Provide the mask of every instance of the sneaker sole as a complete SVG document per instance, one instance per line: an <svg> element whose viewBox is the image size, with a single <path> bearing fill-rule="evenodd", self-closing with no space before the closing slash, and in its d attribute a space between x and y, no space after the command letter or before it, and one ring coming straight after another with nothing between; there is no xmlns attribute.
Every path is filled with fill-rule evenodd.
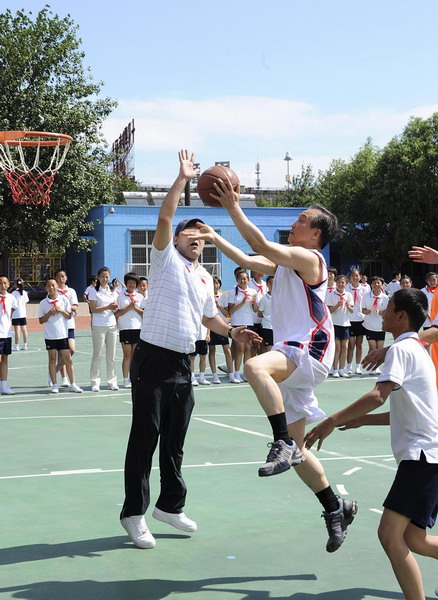
<svg viewBox="0 0 438 600"><path fill-rule="evenodd" d="M330 549L326 546L327 552L332 553L336 551L340 548L343 543L348 532L347 528L353 521L356 515L358 510L358 506L357 501L352 501L352 505L349 512L348 516L344 515L345 519L345 529L343 529L344 535L338 546L334 547Z"/></svg>
<svg viewBox="0 0 438 600"><path fill-rule="evenodd" d="M156 545L156 541L154 540L153 542L147 543L146 542L141 545L131 537L131 535L126 527L122 521L120 521L121 525L125 530L128 535L129 538L134 545L139 548L144 549L151 549L155 547Z"/></svg>
<svg viewBox="0 0 438 600"><path fill-rule="evenodd" d="M271 476L282 473L288 471L292 467L299 465L305 461L305 457L303 456L299 459L295 459L290 463L285 463L278 465L276 469L268 472L263 470L263 467L259 468L258 473L259 477L264 477Z"/></svg>
<svg viewBox="0 0 438 600"><path fill-rule="evenodd" d="M163 517L154 511L152 513L152 517L157 520L161 522L165 523L181 531L183 531L189 533L195 533L197 530L197 526L194 528L180 526L166 519L166 517Z"/></svg>

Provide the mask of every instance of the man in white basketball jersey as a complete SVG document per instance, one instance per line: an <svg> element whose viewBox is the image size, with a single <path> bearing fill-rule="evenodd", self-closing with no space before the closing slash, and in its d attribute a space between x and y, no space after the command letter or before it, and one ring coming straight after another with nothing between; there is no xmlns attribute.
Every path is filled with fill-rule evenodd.
<svg viewBox="0 0 438 600"><path fill-rule="evenodd" d="M339 548L345 538L347 527L353 520L357 510L356 502L337 498L330 486L320 462L304 448L304 434L306 425L322 418L323 414L312 389L325 380L332 365L334 354L334 338L332 321L324 301L327 287L327 267L320 251L339 231L336 217L320 205L314 205L303 211L292 225L288 239L290 246L281 245L267 240L263 234L245 215L239 205L239 195L229 183L217 188L217 198L226 209L243 237L257 256L248 256L215 233L212 228L198 223L198 239L209 240L230 258L243 267L275 276L272 297L272 320L274 343L271 351L252 358L246 362L244 372L271 424L274 440L271 444L266 464L259 469L259 476L268 476L288 470L292 465L303 481L316 495L323 507L329 538L326 548L329 553Z"/></svg>

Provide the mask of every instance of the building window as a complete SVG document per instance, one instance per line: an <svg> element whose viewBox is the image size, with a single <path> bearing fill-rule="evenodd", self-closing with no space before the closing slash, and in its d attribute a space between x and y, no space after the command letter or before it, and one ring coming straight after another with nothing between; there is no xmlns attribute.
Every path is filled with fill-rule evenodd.
<svg viewBox="0 0 438 600"><path fill-rule="evenodd" d="M281 244L285 245L289 245L288 239L290 231L290 229L286 230L278 230L277 235L278 233L278 243Z"/></svg>
<svg viewBox="0 0 438 600"><path fill-rule="evenodd" d="M148 277L150 265L150 256L155 230L131 230L130 251L131 262L126 265L126 272L133 271L138 275ZM221 266L219 262L219 253L216 247L209 242L206 242L202 253L199 259L199 263L212 275L221 276Z"/></svg>

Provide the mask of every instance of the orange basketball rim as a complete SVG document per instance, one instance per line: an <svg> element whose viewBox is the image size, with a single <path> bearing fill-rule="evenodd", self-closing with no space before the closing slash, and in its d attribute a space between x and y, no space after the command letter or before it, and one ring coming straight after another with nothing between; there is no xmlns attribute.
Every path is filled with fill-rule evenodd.
<svg viewBox="0 0 438 600"><path fill-rule="evenodd" d="M0 131L0 165L11 189L13 203L47 206L50 201L50 191L57 172L64 162L73 138L66 134L32 131Z"/></svg>

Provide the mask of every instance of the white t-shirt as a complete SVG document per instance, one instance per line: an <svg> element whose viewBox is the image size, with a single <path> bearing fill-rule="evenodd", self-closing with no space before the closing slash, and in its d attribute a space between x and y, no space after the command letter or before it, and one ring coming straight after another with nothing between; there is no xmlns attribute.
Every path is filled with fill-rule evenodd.
<svg viewBox="0 0 438 600"><path fill-rule="evenodd" d="M1 339L12 337L12 323L11 319L17 308L17 303L15 298L13 294L6 292L5 296L0 295L0 337Z"/></svg>
<svg viewBox="0 0 438 600"><path fill-rule="evenodd" d="M27 292L24 289L22 295L18 290L14 290L12 293L15 299L17 304L17 308L14 312L13 317L14 319L19 318L26 318L26 305L29 301L29 297Z"/></svg>
<svg viewBox="0 0 438 600"><path fill-rule="evenodd" d="M77 295L74 289L67 286L63 289L58 289L58 293L59 295L63 295L67 297L69 301L71 306L77 306L78 304L78 300ZM68 329L75 329L75 320L73 316L68 322Z"/></svg>
<svg viewBox="0 0 438 600"><path fill-rule="evenodd" d="M145 309L140 337L144 341L154 345L181 353L187 354L195 351L195 342L201 338L201 322L204 315L209 318L214 317L217 313L213 292L202 272L198 276L192 263L179 254L174 246L172 241L162 250L158 250L152 245L150 260L148 299L145 303Z"/></svg>
<svg viewBox="0 0 438 600"><path fill-rule="evenodd" d="M227 292L223 292L216 295L215 296L215 300L218 300L220 306L226 310L227 312L228 304L228 294ZM218 310L218 313L224 321L228 324L228 318L222 312Z"/></svg>
<svg viewBox="0 0 438 600"><path fill-rule="evenodd" d="M142 316L136 312L134 308L132 308L118 318L118 326L120 331L127 330L140 330L142 323ZM141 308L141 304L144 299L142 295L135 292L132 295L132 300L129 294L125 291L120 294L117 299L117 304L120 310L130 306L133 300L138 308Z"/></svg>
<svg viewBox="0 0 438 600"><path fill-rule="evenodd" d="M385 288L385 290L389 298L397 291L400 289L400 282L397 280L393 280L387 284Z"/></svg>
<svg viewBox="0 0 438 600"><path fill-rule="evenodd" d="M271 306L272 296L267 292L260 300L258 306L260 312L263 312L263 316L261 320L262 328L267 329L272 329L271 316Z"/></svg>
<svg viewBox="0 0 438 600"><path fill-rule="evenodd" d="M336 288L336 286L327 286L325 300L326 304L330 293L334 292L334 291Z"/></svg>
<svg viewBox="0 0 438 600"><path fill-rule="evenodd" d="M253 308L253 303L257 295L257 290L247 287L247 290L242 290L238 285L232 289L228 291L228 301L229 305L239 305L246 297L246 302L234 312L231 313L231 325L234 326L244 325L248 326L252 326L254 323L253 315L255 314Z"/></svg>
<svg viewBox="0 0 438 600"><path fill-rule="evenodd" d="M258 304L260 300L267 292L267 283L263 280L258 284L252 277L248 283L248 287L256 290L257 294L256 299ZM257 314L256 312L253 312L253 324L261 324L262 320Z"/></svg>
<svg viewBox="0 0 438 600"><path fill-rule="evenodd" d="M45 328L44 333L44 338L49 340L62 339L68 338L68 320L61 312L56 312L55 314L50 316L48 320L44 324ZM56 298L52 300L46 296L39 304L39 312L38 317L40 318L47 314L53 307L55 300L57 305L67 312L71 312L71 306L66 294L65 296L58 294Z"/></svg>
<svg viewBox="0 0 438 600"><path fill-rule="evenodd" d="M382 292L379 296L375 296L372 292L364 294L361 304L361 309L373 310L373 314L364 314L363 326L368 330L378 332L382 331L382 325L383 319L382 315L376 315L376 309L380 312L384 311L387 307L389 300L388 296Z"/></svg>
<svg viewBox="0 0 438 600"><path fill-rule="evenodd" d="M91 285L89 285L85 290L83 295L89 300L89 297L90 291L95 289L95 286Z"/></svg>
<svg viewBox="0 0 438 600"><path fill-rule="evenodd" d="M96 307L108 306L110 304L117 301L117 294L115 291L111 291L109 287L105 290L101 286L97 292L95 287L89 292L88 301L96 301ZM108 309L97 313L92 313L92 326L106 326L111 327L116 325L116 319L113 310Z"/></svg>
<svg viewBox="0 0 438 600"><path fill-rule="evenodd" d="M391 381L398 386L390 393L390 413L391 445L397 464L404 460L419 460L423 450L428 463L438 463L438 400L434 365L426 350L419 341L416 332L406 332L397 338L387 352L381 374L377 382Z"/></svg>
<svg viewBox="0 0 438 600"><path fill-rule="evenodd" d="M365 286L359 284L356 288L349 282L346 287L346 291L347 291L352 295L353 301L353 311L350 315L350 322L363 322L364 316L361 311L361 301L363 296L366 292Z"/></svg>
<svg viewBox="0 0 438 600"><path fill-rule="evenodd" d="M430 314L432 300L434 296L435 291L429 290L431 289L427 286L426 286L421 289L421 290L426 296L428 300L428 314ZM427 317L423 325L423 327L430 327L431 325L430 319L431 318Z"/></svg>
<svg viewBox="0 0 438 600"><path fill-rule="evenodd" d="M353 307L353 298L351 294L346 291L342 294L341 294L336 290L329 295L326 302L328 306L336 306L342 298L343 304L338 309L331 313L333 324L339 326L348 327L351 325L350 321L350 317L351 313L347 310L347 301Z"/></svg>

